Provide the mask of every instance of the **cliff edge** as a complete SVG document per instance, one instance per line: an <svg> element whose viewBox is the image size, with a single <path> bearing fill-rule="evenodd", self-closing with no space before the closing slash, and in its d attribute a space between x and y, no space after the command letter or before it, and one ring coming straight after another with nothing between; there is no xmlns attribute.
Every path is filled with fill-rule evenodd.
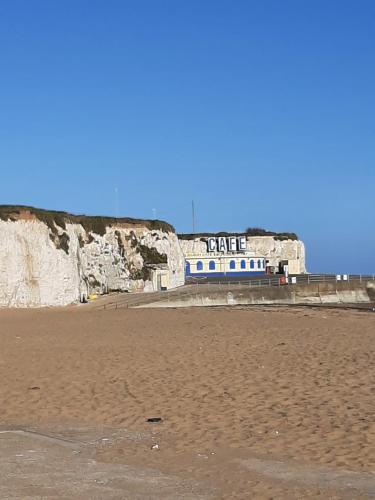
<svg viewBox="0 0 375 500"><path fill-rule="evenodd" d="M163 221L125 218L95 217L74 215L63 212L43 210L31 207L1 205L0 210L0 306L11 307L32 307L65 305L84 300L89 294L101 294L113 291L154 291L162 287L173 288L184 284L184 258L173 226Z"/></svg>

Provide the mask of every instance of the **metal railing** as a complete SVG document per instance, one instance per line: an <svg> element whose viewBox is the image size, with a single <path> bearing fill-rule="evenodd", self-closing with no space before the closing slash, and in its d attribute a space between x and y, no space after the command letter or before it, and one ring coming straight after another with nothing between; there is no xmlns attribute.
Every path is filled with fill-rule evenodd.
<svg viewBox="0 0 375 500"><path fill-rule="evenodd" d="M375 275L347 275L325 274L306 274L302 275L290 275L287 279L284 276L276 275L268 277L263 277L259 279L227 281L214 281L206 282L203 280L199 281L189 282L189 285L195 286L196 285L202 286L203 285L209 286L224 285L244 285L252 287L255 286L275 286L299 284L307 284L331 282L375 281Z"/></svg>
<svg viewBox="0 0 375 500"><path fill-rule="evenodd" d="M101 309L108 309L129 308L144 305L155 302L171 302L175 300L184 300L205 292L219 292L225 289L232 288L284 287L292 287L299 284L310 285L322 283L346 283L375 281L375 275L345 275L323 274L308 274L304 275L290 276L287 280L284 276L276 276L264 277L247 281L203 282L190 283L183 287L162 292L147 293L147 295L140 294L127 294L125 300L117 300L98 307Z"/></svg>

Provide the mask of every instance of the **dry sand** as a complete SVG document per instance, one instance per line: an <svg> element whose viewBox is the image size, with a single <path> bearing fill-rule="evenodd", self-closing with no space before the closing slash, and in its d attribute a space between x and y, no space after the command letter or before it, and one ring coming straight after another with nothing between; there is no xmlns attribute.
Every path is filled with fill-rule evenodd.
<svg viewBox="0 0 375 500"><path fill-rule="evenodd" d="M86 426L105 426L111 441L95 447L94 455L99 464L126 464L139 469L152 468L180 479L198 482L209 498L369 498L375 496L375 383L375 314L371 312L275 308L230 309L92 310L83 306L63 310L0 310L0 424L3 429L32 427L41 431ZM162 423L146 423L148 417L161 417ZM150 449L157 443L160 449Z"/></svg>

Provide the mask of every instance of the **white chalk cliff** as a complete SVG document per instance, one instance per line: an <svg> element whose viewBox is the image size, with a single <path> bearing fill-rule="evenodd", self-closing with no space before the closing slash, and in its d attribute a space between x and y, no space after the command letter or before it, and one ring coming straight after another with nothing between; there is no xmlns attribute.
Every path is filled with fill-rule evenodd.
<svg viewBox="0 0 375 500"><path fill-rule="evenodd" d="M42 220L31 210L16 210L13 215L9 207L5 215L0 213L0 306L11 307L29 307L67 305L76 302L90 294L112 291L151 291L157 289L157 275L161 273L167 276L168 288L173 288L184 284L184 259L177 236L168 224L163 223L159 225L152 221L136 221L135 223L101 219L100 230L95 233L95 223L89 230L90 217L85 218L86 223L79 223L79 217L50 213L45 218L42 211Z"/></svg>

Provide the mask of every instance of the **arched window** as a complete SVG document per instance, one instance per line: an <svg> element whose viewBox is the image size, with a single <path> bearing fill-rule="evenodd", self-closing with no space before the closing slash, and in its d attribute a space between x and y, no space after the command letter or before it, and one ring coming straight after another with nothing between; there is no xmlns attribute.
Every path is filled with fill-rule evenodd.
<svg viewBox="0 0 375 500"><path fill-rule="evenodd" d="M246 269L246 262L243 258L243 260L241 260L241 269Z"/></svg>
<svg viewBox="0 0 375 500"><path fill-rule="evenodd" d="M216 261L211 260L209 263L209 270L215 270L216 267L215 262Z"/></svg>
<svg viewBox="0 0 375 500"><path fill-rule="evenodd" d="M267 267L266 266L266 261L264 258L263 263L263 268Z"/></svg>
<svg viewBox="0 0 375 500"><path fill-rule="evenodd" d="M250 268L253 269L254 269L255 265L254 260L251 260L250 263Z"/></svg>
<svg viewBox="0 0 375 500"><path fill-rule="evenodd" d="M186 275L190 275L191 273L191 266L189 261L186 261L186 265L185 269Z"/></svg>
<svg viewBox="0 0 375 500"><path fill-rule="evenodd" d="M202 261L198 261L197 264L197 271L199 271L203 270L203 265Z"/></svg>
<svg viewBox="0 0 375 500"><path fill-rule="evenodd" d="M261 267L261 261L259 258L258 263L258 269L262 268Z"/></svg>
<svg viewBox="0 0 375 500"><path fill-rule="evenodd" d="M233 260L231 260L230 263L230 269L235 269L236 267L235 261Z"/></svg>

